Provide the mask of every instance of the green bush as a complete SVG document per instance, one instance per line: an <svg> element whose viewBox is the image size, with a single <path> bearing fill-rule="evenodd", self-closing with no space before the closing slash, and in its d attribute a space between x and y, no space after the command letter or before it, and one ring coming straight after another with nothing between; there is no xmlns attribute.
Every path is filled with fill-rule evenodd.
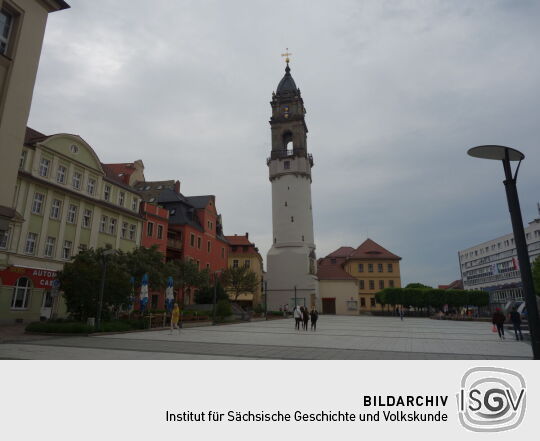
<svg viewBox="0 0 540 441"><path fill-rule="evenodd" d="M216 314L220 319L224 319L224 318L229 316L233 313L232 312L231 306L229 300L227 300L223 299L218 302L216 306Z"/></svg>
<svg viewBox="0 0 540 441"><path fill-rule="evenodd" d="M29 332L52 333L59 333L82 334L86 334L90 333L94 331L93 327L80 322L32 322L26 326L25 330Z"/></svg>

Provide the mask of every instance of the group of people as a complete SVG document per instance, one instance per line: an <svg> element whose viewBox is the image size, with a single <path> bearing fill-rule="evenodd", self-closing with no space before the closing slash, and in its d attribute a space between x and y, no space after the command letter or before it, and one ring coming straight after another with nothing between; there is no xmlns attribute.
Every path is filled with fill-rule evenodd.
<svg viewBox="0 0 540 441"><path fill-rule="evenodd" d="M307 331L308 327L308 323L311 319L311 330L316 332L316 328L318 317L318 312L316 308L312 308L311 313L307 307L297 305L293 311L293 316L295 320L295 329L300 330L300 324L302 324L302 329Z"/></svg>
<svg viewBox="0 0 540 441"><path fill-rule="evenodd" d="M498 333L500 339L503 340L505 339L504 330L504 324L506 320L506 316L501 310L501 309L497 307L492 317L492 322ZM521 315L515 306L510 313L509 318L512 323L513 328L515 333L516 340L523 340L523 337L521 327Z"/></svg>

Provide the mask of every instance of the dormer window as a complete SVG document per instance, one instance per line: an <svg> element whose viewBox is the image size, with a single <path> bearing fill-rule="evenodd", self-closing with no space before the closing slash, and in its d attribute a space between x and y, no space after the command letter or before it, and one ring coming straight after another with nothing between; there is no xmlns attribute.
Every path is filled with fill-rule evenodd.
<svg viewBox="0 0 540 441"><path fill-rule="evenodd" d="M284 169L286 170L290 169L290 161L284 161Z"/></svg>

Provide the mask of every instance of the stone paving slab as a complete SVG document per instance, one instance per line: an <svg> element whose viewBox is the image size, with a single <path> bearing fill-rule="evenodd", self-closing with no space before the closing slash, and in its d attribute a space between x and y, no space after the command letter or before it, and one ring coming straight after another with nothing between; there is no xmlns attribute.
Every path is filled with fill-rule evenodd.
<svg viewBox="0 0 540 441"><path fill-rule="evenodd" d="M295 330L293 320L263 321L230 325L189 328L173 334L166 330L82 337L60 337L0 344L0 358L47 358L47 352L50 359L213 359L347 359L532 359L530 344L515 341L512 334L504 341L499 341L497 334L491 333L491 325L479 322L456 322L425 319L406 319L402 321L393 317L366 317L320 316L317 332Z"/></svg>

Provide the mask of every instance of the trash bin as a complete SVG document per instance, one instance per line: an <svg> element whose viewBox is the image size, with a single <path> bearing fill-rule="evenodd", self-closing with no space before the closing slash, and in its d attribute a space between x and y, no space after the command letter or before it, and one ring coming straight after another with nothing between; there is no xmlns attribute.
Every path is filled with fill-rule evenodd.
<svg viewBox="0 0 540 441"><path fill-rule="evenodd" d="M95 319L96 318L91 317L87 318L87 325L90 326L94 327L95 325Z"/></svg>

